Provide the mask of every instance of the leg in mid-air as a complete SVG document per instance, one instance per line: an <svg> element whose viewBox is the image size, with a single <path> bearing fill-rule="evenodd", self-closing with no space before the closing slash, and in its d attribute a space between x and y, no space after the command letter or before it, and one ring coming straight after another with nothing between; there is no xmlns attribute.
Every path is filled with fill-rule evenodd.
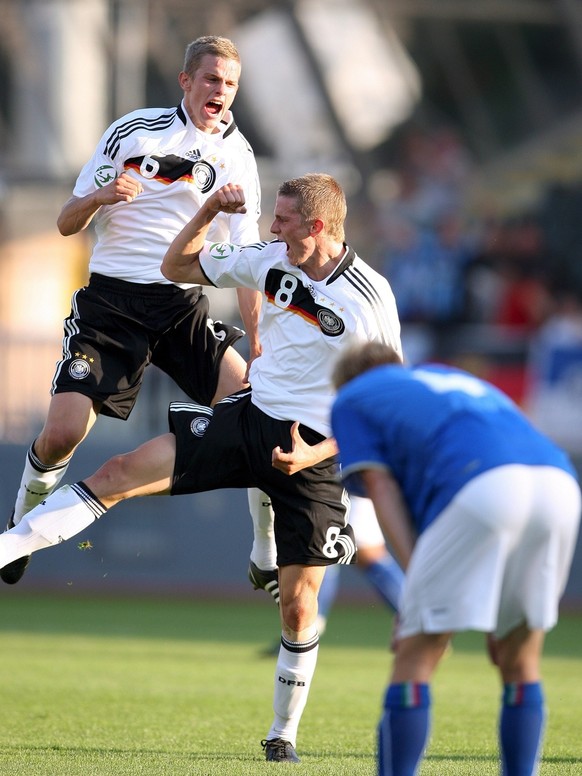
<svg viewBox="0 0 582 776"><path fill-rule="evenodd" d="M7 531L19 524L24 515L34 508L58 486L65 474L74 452L78 446L88 434L96 421L98 412L97 405L88 397L78 393L69 392L55 394L51 399L47 416L43 429L27 451L24 468L13 511L7 522ZM30 555L25 553L0 569L0 578L7 584L15 584L21 579L29 563Z"/></svg>
<svg viewBox="0 0 582 776"><path fill-rule="evenodd" d="M175 457L175 438L173 434L165 434L142 445L133 452L112 457L93 475L74 485L61 487L24 515L16 526L0 535L0 566L4 567L18 558L62 542L79 533L121 500L138 496L167 494L170 490Z"/></svg>

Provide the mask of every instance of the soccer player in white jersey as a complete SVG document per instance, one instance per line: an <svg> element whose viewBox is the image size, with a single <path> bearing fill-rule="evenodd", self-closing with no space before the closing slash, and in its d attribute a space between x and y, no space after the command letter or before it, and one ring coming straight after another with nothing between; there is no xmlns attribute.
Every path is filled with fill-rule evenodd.
<svg viewBox="0 0 582 776"><path fill-rule="evenodd" d="M228 487L260 487L272 500L280 575L282 635L275 676L274 719L263 743L267 761L297 763L296 736L317 660L317 594L326 565L353 562L355 552L352 531L347 522L346 495L338 479L335 441L330 435L329 415L333 394L330 365L346 340L388 342L400 353L400 327L394 298L387 280L372 269L343 241L346 204L343 190L330 175L310 174L280 185L271 230L278 239L250 247L204 242L208 229L218 211L243 212L245 199L240 185L227 185L211 196L173 242L161 267L164 274L175 282L211 283L221 287L247 287L261 291L262 303L259 333L263 353L250 364L250 387L228 397L211 407L177 402L170 406L171 432L146 443L132 453L112 458L97 473L80 483L60 489L24 517L19 525L0 536L0 567L24 550L29 553L73 536L122 499L141 495L190 493Z"/></svg>
<svg viewBox="0 0 582 776"><path fill-rule="evenodd" d="M259 240L260 191L254 152L237 128L230 109L238 89L241 66L237 48L227 39L208 35L189 43L179 80L184 96L178 107L138 109L114 122L104 133L94 153L80 173L73 194L60 213L57 226L63 235L75 234L93 222L97 239L89 262L90 282L73 295L71 312L64 325L63 353L53 380L51 401L44 427L27 452L22 479L8 527L15 524L59 484L77 447L89 433L99 414L127 420L141 387L145 367L152 362L169 375L189 397L207 405L245 385L246 364L232 345L244 332L208 318L208 299L197 284L169 282L160 272L160 264L170 243L209 195L229 180L243 185L247 195L247 213L219 214L212 225L212 239L248 244ZM249 337L251 358L261 351L256 332L260 298L255 292L239 290L239 307ZM25 555L0 572L0 576L8 585L18 582L30 560ZM256 493L251 500L254 521L265 499Z"/></svg>
<svg viewBox="0 0 582 776"><path fill-rule="evenodd" d="M489 384L463 371L433 364L410 367L402 365L401 355L380 342L347 349L334 369L334 382L339 389L332 411L332 425L339 447L343 479L351 492L371 497L387 539L406 572L400 605L397 647L378 731L378 776L414 776L418 771L428 739L431 707L430 680L454 632L476 630L489 634L490 653L502 683L499 725L502 776L533 776L537 773L545 719L540 665L545 632L557 623L559 601L566 584L579 528L581 497L576 473L566 454L534 428L511 400Z"/></svg>

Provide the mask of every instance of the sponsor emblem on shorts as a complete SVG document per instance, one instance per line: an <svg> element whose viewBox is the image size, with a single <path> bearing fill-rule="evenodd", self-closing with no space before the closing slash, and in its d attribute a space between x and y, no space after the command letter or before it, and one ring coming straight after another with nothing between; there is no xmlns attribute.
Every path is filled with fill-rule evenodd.
<svg viewBox="0 0 582 776"><path fill-rule="evenodd" d="M195 436L200 437L204 436L210 422L210 418L206 416L198 416L192 420L190 426L192 432Z"/></svg>
<svg viewBox="0 0 582 776"><path fill-rule="evenodd" d="M71 377L76 380L81 380L87 377L90 373L90 366L87 360L80 358L78 358L71 362L68 370Z"/></svg>
<svg viewBox="0 0 582 776"><path fill-rule="evenodd" d="M344 332L345 328L344 322L334 313L330 310L326 308L320 308L317 312L317 317L319 325L324 334L331 336L336 336L340 335Z"/></svg>
<svg viewBox="0 0 582 776"><path fill-rule="evenodd" d="M193 165L192 172L194 182L197 188L203 193L209 192L213 186L216 180L216 173L213 167L207 162L203 160L200 160Z"/></svg>
<svg viewBox="0 0 582 776"><path fill-rule="evenodd" d="M209 251L212 258L219 260L227 259L234 251L234 245L227 243L213 243L210 247Z"/></svg>
<svg viewBox="0 0 582 776"><path fill-rule="evenodd" d="M106 185L115 179L117 176L115 169L112 165L107 164L99 167L96 171L94 177L95 184L100 188Z"/></svg>

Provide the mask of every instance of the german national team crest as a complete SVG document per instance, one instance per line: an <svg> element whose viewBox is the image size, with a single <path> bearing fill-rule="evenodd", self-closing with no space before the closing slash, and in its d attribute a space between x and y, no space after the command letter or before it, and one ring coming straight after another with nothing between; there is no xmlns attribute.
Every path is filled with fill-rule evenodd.
<svg viewBox="0 0 582 776"><path fill-rule="evenodd" d="M345 331L345 323L337 315L327 308L319 308L317 311L317 319L320 327L323 333L329 336L339 336Z"/></svg>
<svg viewBox="0 0 582 776"><path fill-rule="evenodd" d="M206 193L211 190L216 180L216 173L213 167L209 163L204 160L200 160L193 165L192 172L195 185L202 193Z"/></svg>
<svg viewBox="0 0 582 776"><path fill-rule="evenodd" d="M77 358L70 363L68 370L71 377L76 380L81 380L87 377L90 373L90 365L87 360L81 358Z"/></svg>
<svg viewBox="0 0 582 776"><path fill-rule="evenodd" d="M206 416L196 416L191 422L190 427L192 432L195 436L200 437L204 436L210 422L210 418Z"/></svg>

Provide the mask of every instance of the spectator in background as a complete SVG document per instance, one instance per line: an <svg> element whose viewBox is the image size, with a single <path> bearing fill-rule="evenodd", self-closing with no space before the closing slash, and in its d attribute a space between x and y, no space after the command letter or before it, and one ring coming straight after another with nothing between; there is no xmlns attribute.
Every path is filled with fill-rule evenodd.
<svg viewBox="0 0 582 776"><path fill-rule="evenodd" d="M549 435L572 453L582 455L582 298L572 281L567 285L553 291L554 304L552 312L531 338L527 368L527 390L525 398L526 411L540 429Z"/></svg>
<svg viewBox="0 0 582 776"><path fill-rule="evenodd" d="M467 280L468 298L468 320L501 325L518 330L525 336L533 333L550 312L551 300L549 281L550 265L542 231L535 216L530 215L504 221L496 220L488 223L484 230L481 249L469 268Z"/></svg>
<svg viewBox="0 0 582 776"><path fill-rule="evenodd" d="M420 228L402 220L392 220L388 229L391 241L384 248L383 274L389 279L397 299L401 321L412 323L429 323L435 326L453 324L462 320L465 310L465 287L464 282L466 270L473 257L470 245L464 240L460 220L454 213L445 214L429 228Z"/></svg>
<svg viewBox="0 0 582 776"><path fill-rule="evenodd" d="M474 258L476 247L473 232L465 229L463 214L465 188L471 173L471 159L455 130L447 128L425 130L412 125L404 128L396 144L393 187L385 189L394 193L378 207L377 228L379 248L376 263L382 273L389 279L398 300L399 314L404 324L415 324L405 329L407 351L414 359L427 357L438 348L437 341L446 336L450 328L466 319L466 295L465 278L467 270Z"/></svg>

